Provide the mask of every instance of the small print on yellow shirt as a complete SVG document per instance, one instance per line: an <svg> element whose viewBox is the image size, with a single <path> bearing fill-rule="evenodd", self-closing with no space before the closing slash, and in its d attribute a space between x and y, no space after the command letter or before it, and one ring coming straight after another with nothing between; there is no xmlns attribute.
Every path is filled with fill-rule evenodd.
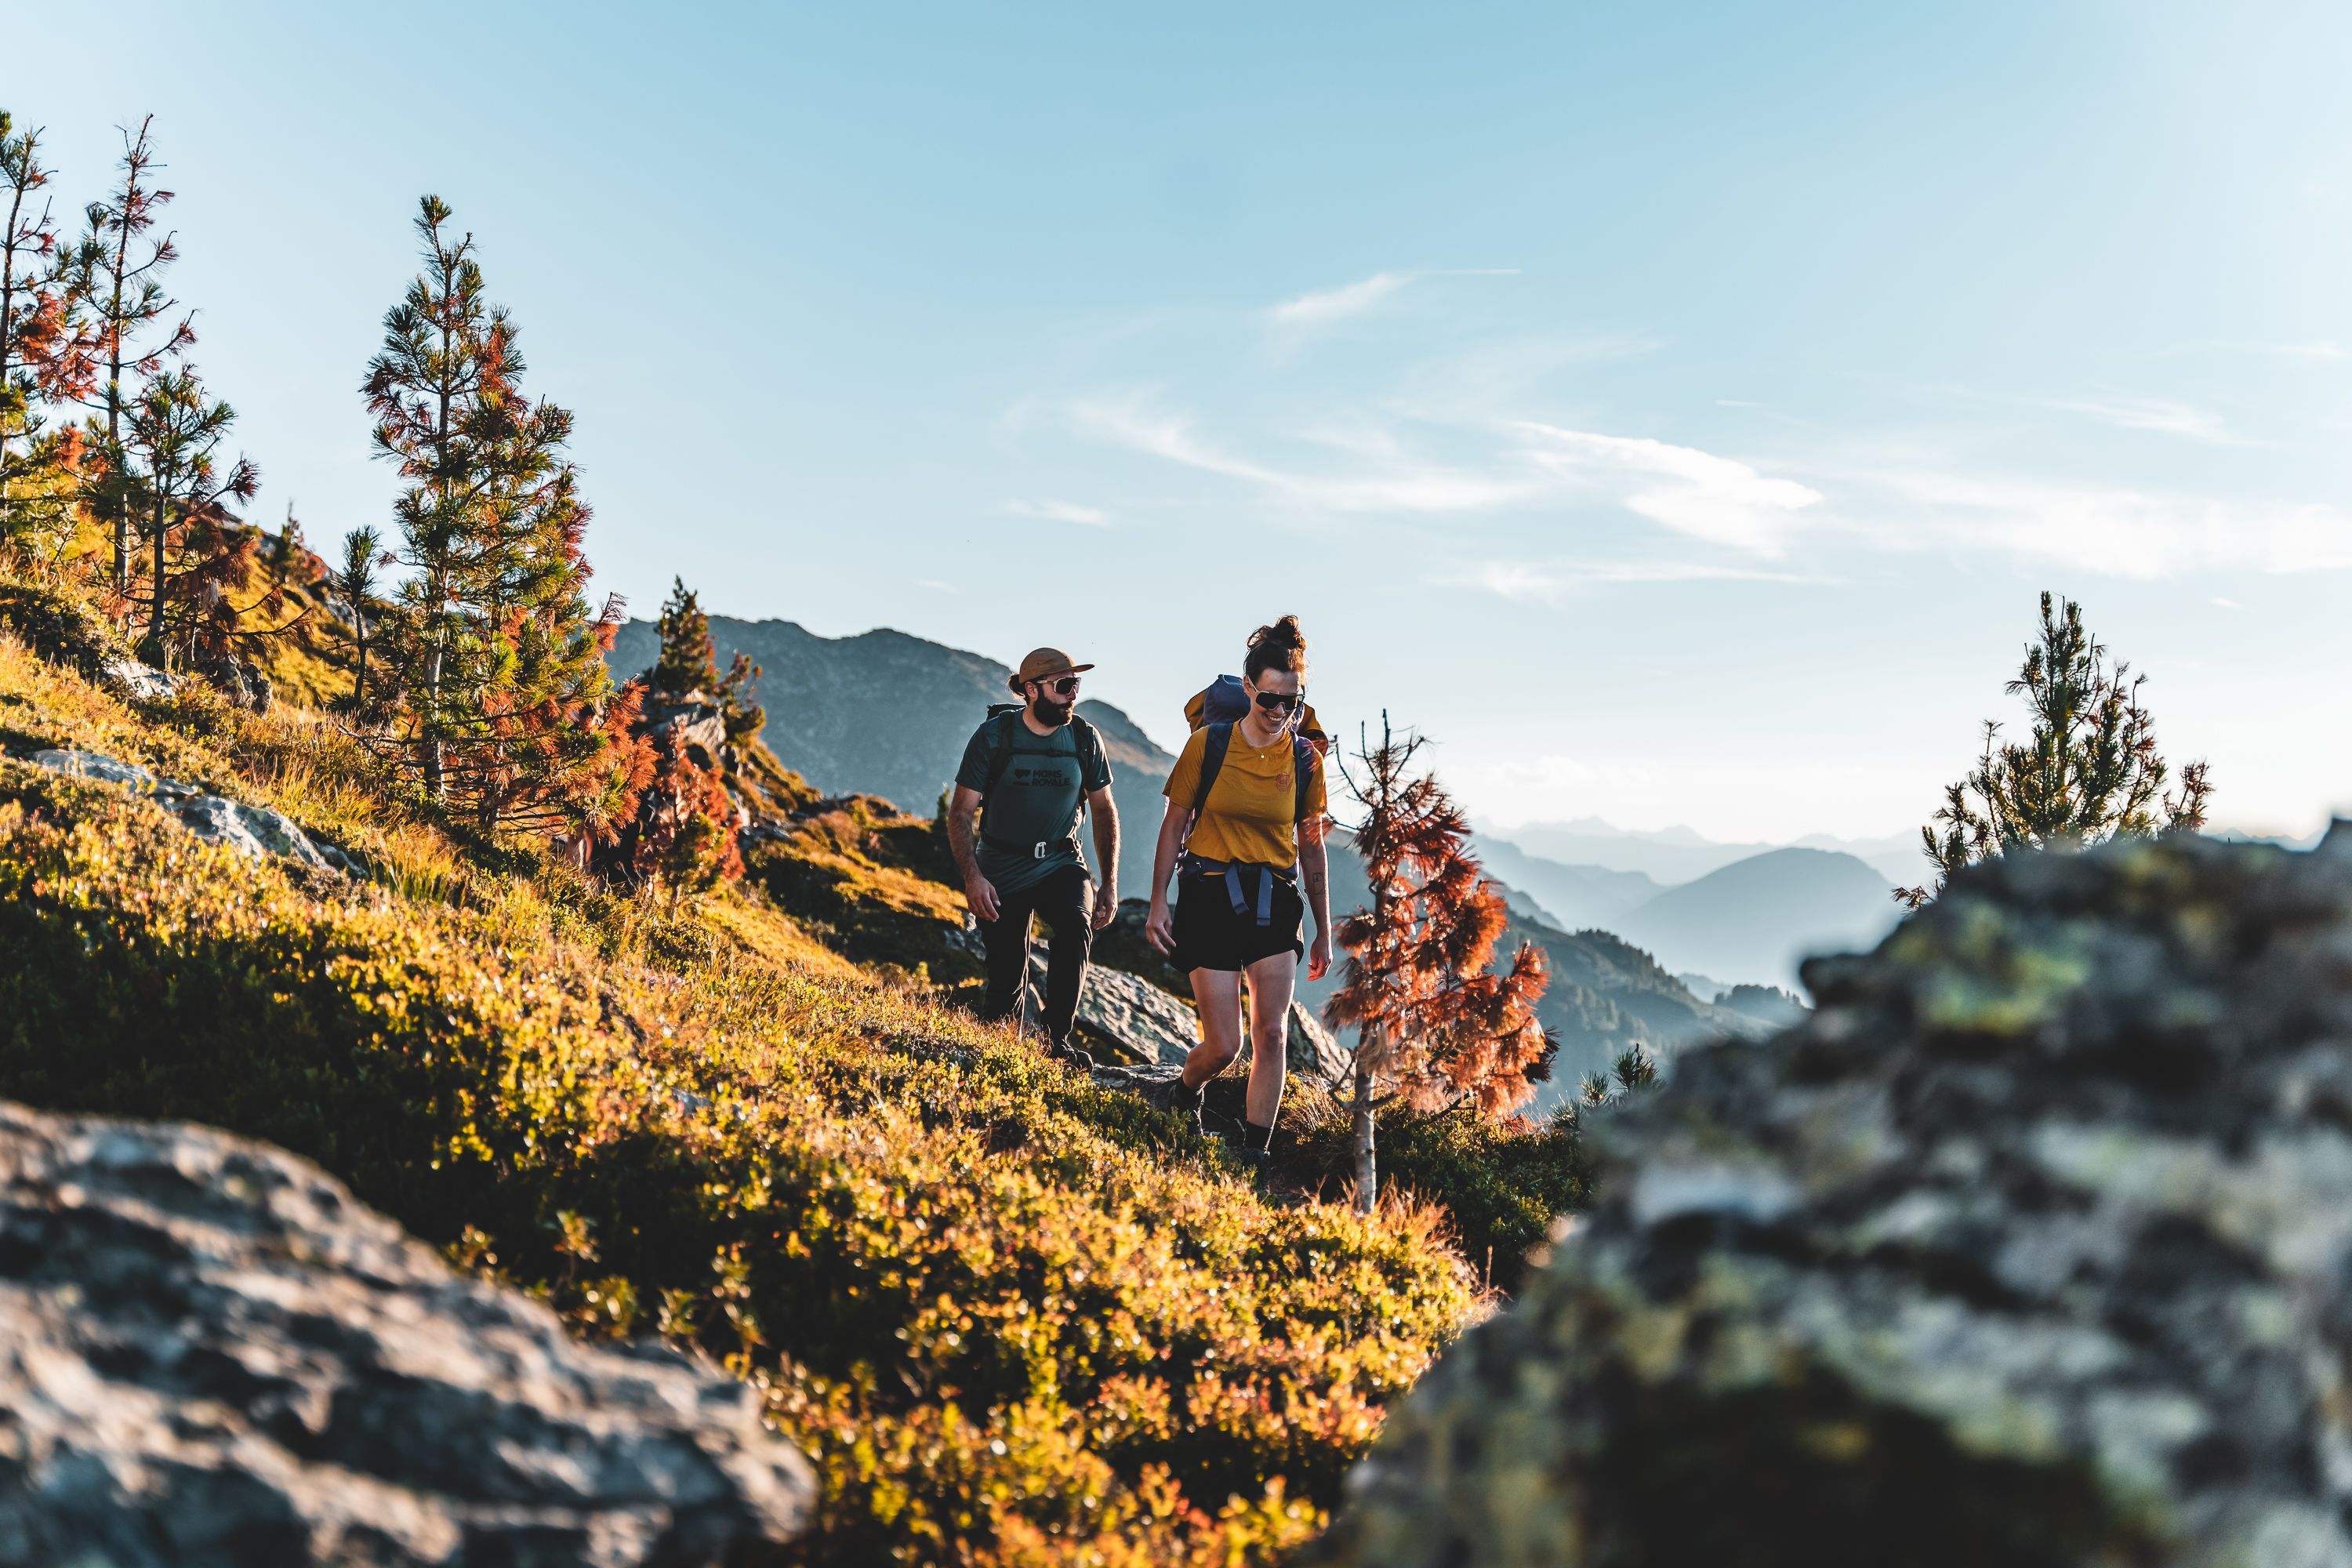
<svg viewBox="0 0 2352 1568"><path fill-rule="evenodd" d="M1221 769L1192 831L1187 848L1203 858L1288 868L1297 861L1293 736L1284 731L1265 747L1247 745L1236 723ZM1198 788L1208 731L1205 727L1191 733L1162 791L1169 799L1189 806ZM1318 819L1328 809L1321 757L1308 747L1313 767L1307 788L1306 816Z"/></svg>

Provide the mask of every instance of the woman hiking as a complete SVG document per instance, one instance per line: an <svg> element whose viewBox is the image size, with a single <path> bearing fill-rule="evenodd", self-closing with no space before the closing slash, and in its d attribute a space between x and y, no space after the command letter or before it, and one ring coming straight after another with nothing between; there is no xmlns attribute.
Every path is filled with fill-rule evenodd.
<svg viewBox="0 0 2352 1568"><path fill-rule="evenodd" d="M1168 803L1158 839L1146 938L1190 975L1202 1035L1165 1101L1199 1123L1203 1086L1238 1055L1242 1041L1241 992L1246 976L1253 1053L1245 1101L1244 1151L1263 1181L1284 1086L1289 1010L1302 954L1311 980L1323 977L1332 955L1324 837L1328 803L1320 751L1302 731L1306 648L1297 619L1287 616L1250 636L1241 681L1226 677L1194 701L1194 728L1164 786ZM1311 910L1315 927L1311 946L1301 940L1303 913ZM1218 719L1220 695L1240 712ZM1172 912L1168 892L1171 872L1178 881Z"/></svg>

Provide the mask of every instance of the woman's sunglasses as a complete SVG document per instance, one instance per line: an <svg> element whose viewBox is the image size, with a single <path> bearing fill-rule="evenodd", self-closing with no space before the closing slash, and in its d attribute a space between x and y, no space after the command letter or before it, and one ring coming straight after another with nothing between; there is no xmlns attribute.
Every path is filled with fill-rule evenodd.
<svg viewBox="0 0 2352 1568"><path fill-rule="evenodd" d="M1304 693L1283 694L1268 691L1260 691L1255 694L1255 701L1258 707L1271 712L1286 712L1295 710L1304 704Z"/></svg>

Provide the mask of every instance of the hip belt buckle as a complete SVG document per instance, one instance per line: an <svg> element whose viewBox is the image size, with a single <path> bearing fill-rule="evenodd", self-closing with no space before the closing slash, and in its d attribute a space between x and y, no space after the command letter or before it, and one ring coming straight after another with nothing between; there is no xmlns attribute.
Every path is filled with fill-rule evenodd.
<svg viewBox="0 0 2352 1568"><path fill-rule="evenodd" d="M1033 859L1042 860L1046 858L1050 846L1047 841L1039 841L1033 845L1032 855Z"/></svg>

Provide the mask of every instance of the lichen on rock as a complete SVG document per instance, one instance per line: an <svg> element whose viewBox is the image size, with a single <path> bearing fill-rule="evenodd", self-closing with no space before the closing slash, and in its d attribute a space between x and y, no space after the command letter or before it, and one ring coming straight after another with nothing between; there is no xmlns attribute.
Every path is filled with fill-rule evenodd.
<svg viewBox="0 0 2352 1568"><path fill-rule="evenodd" d="M2344 1369L2352 1349L2352 830L2342 826L2314 853L2182 838L2004 859L1967 873L1873 952L1809 964L1818 1013L1764 1046L1724 1044L1685 1055L1666 1088L1599 1119L1601 1201L1509 1310L1465 1337L1394 1414L1316 1561L1384 1568L1558 1564L2180 1564L2318 1568L2352 1564L2352 1417Z"/></svg>

